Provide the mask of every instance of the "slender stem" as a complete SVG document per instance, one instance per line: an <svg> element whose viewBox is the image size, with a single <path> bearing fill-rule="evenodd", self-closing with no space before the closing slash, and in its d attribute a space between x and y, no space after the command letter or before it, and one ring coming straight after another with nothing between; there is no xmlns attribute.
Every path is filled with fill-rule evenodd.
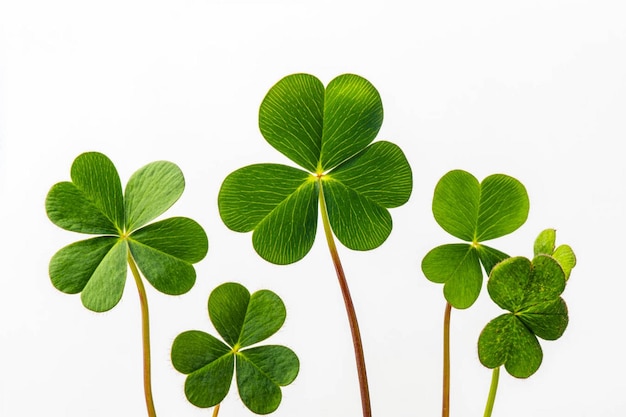
<svg viewBox="0 0 626 417"><path fill-rule="evenodd" d="M212 417L217 417L219 412L220 406L220 404L217 404L214 408L213 412Z"/></svg>
<svg viewBox="0 0 626 417"><path fill-rule="evenodd" d="M449 417L450 409L450 320L452 307L450 303L446 303L446 306L444 315L443 338L443 387L442 410L442 417Z"/></svg>
<svg viewBox="0 0 626 417"><path fill-rule="evenodd" d="M142 317L142 330L143 352L143 363L144 385L145 400L149 417L156 417L156 413L153 402L151 382L151 365L150 342L149 319L148 303L145 289L137 267L129 251L128 258L128 262L136 283L139 295Z"/></svg>
<svg viewBox="0 0 626 417"><path fill-rule="evenodd" d="M496 395L499 380L500 366L493 369L491 382L489 394L485 410L484 417L491 417Z"/></svg>
<svg viewBox="0 0 626 417"><path fill-rule="evenodd" d="M365 361L361 337L356 314L344 272L334 240L332 232L328 218L328 214L322 188L322 178L318 179L319 189L320 210L326 238L331 256L337 275L344 301L353 341L357 370L361 396L361 400L364 417L371 417L371 407Z"/></svg>

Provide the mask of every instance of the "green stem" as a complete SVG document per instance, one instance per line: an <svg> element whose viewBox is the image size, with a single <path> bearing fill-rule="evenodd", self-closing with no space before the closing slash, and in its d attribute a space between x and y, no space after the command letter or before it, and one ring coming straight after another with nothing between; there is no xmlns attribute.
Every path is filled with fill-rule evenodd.
<svg viewBox="0 0 626 417"><path fill-rule="evenodd" d="M140 274L130 252L128 253L128 262L136 283L139 295L142 317L142 330L143 352L143 364L144 386L145 400L149 417L156 417L156 413L153 402L151 382L151 364L150 343L149 320L148 302L146 292Z"/></svg>
<svg viewBox="0 0 626 417"><path fill-rule="evenodd" d="M499 380L500 366L493 369L491 382L489 394L485 410L484 417L491 417L493 408L495 401L495 399Z"/></svg>
<svg viewBox="0 0 626 417"><path fill-rule="evenodd" d="M443 387L442 410L442 417L449 417L450 407L450 320L452 307L450 303L446 303L446 306L444 315L443 338Z"/></svg>
<svg viewBox="0 0 626 417"><path fill-rule="evenodd" d="M343 297L352 336L356 362L361 398L362 408L364 417L371 417L371 410L370 399L364 354L361 337L356 314L345 275L334 240L328 217L328 214L322 187L322 179L318 178L319 190L319 195L321 215L326 238L331 256L336 272Z"/></svg>

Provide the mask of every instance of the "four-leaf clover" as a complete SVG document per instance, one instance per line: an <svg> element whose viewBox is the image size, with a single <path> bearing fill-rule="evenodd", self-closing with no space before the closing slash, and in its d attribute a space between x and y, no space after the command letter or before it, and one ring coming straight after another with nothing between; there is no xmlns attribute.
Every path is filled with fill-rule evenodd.
<svg viewBox="0 0 626 417"><path fill-rule="evenodd" d="M434 216L438 224L450 234L468 243L446 244L432 249L422 260L422 270L429 280L436 283L444 283L444 297L455 308L462 309L470 307L477 299L481 290L483 277L481 269L481 263L487 274L498 263L509 256L482 243L482 242L503 236L516 230L526 221L529 209L529 201L525 187L517 179L501 174L495 174L487 177L481 183L469 173L461 170L455 170L449 172L441 178L435 189L432 206Z"/></svg>
<svg viewBox="0 0 626 417"><path fill-rule="evenodd" d="M383 116L382 102L377 91L367 80L352 74L344 74L332 80L326 88L316 77L306 74L294 74L284 78L272 87L262 102L259 113L259 126L262 134L269 143L303 169L277 164L257 164L244 167L230 174L224 181L219 193L218 202L220 214L227 227L238 232L253 232L253 247L262 258L277 264L293 263L304 257L312 247L317 229L318 202L324 201L328 211L329 222L335 235L346 247L357 250L371 250L382 244L391 233L392 219L387 209L399 206L408 201L412 187L412 173L405 156L397 145L382 140L372 144L382 124Z"/></svg>
<svg viewBox="0 0 626 417"><path fill-rule="evenodd" d="M566 285L565 274L562 267L553 257L546 255L538 255L531 261L523 257L509 258L496 265L492 270L487 286L491 299L502 308L509 311L488 323L481 333L478 343L479 360L488 368L494 368L504 365L508 373L519 378L527 378L537 370L542 362L543 354L537 337L547 340L556 340L562 335L568 324L567 306L560 296Z"/></svg>
<svg viewBox="0 0 626 417"><path fill-rule="evenodd" d="M178 200L184 189L184 176L175 164L165 161L153 162L136 171L131 177L123 194L119 174L110 159L101 153L89 152L77 157L71 167L71 182L61 182L54 185L46 197L46 210L51 221L61 228L75 232L100 235L94 238L76 242L61 249L50 259L49 272L53 285L62 292L72 294L81 293L82 304L90 310L100 312L109 310L117 304L122 296L127 274L127 264L132 258L147 280L159 291L173 295L183 294L193 287L196 275L193 264L204 258L208 249L207 237L201 226L191 219L183 217L174 217L146 225L163 213Z"/></svg>
<svg viewBox="0 0 626 417"><path fill-rule="evenodd" d="M274 293L268 290L260 290L251 295L245 287L236 283L225 283L214 289L208 300L208 310L210 319L224 342L205 332L194 330L183 332L174 341L171 352L172 363L177 370L188 375L185 384L185 393L189 401L196 406L205 408L214 406L220 403L228 393L235 370L239 395L246 406L252 411L258 414L267 414L276 410L281 401L282 395L280 387L290 384L297 376L299 369L299 360L293 351L286 347L278 345L251 346L266 339L279 330L286 318L286 311L282 300Z"/></svg>

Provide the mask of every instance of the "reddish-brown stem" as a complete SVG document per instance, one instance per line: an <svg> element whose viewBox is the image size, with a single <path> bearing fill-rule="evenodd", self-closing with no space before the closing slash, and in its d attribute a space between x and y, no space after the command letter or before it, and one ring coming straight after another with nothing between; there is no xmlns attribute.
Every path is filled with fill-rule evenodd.
<svg viewBox="0 0 626 417"><path fill-rule="evenodd" d="M359 328L356 314L343 268L338 253L330 225L322 187L322 179L318 178L319 189L320 211L327 242L331 256L336 272L343 297L353 341L361 398L362 408L364 417L371 417L371 408L368 383L361 336Z"/></svg>
<svg viewBox="0 0 626 417"><path fill-rule="evenodd" d="M449 417L450 409L450 320L452 307L450 303L447 302L444 315L443 338L443 387L442 410L442 417Z"/></svg>

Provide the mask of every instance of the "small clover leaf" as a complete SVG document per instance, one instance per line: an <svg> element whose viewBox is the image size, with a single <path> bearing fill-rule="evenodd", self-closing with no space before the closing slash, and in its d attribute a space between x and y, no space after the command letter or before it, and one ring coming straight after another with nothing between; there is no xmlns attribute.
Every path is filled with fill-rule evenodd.
<svg viewBox="0 0 626 417"><path fill-rule="evenodd" d="M553 229L546 229L539 234L534 245L534 255L545 254L551 256L556 259L563 269L565 273L566 280L568 280L572 270L576 264L576 258L572 248L568 245L563 244L555 248L556 236L556 231Z"/></svg>
<svg viewBox="0 0 626 417"><path fill-rule="evenodd" d="M132 175L123 195L120 178L115 167L108 157L98 152L88 152L77 157L71 167L71 182L61 182L54 185L46 197L46 210L51 222L66 230L100 236L71 244L58 251L51 259L49 270L52 283L60 291L71 294L81 293L81 299L84 306L93 311L100 312L109 310L115 306L121 298L125 284L128 258L132 257L147 280L158 290L167 294L177 295L187 292L195 283L195 271L192 265L204 258L209 247L205 231L193 220L183 217L174 217L146 225L162 214L178 200L184 190L184 177L179 168L171 162L159 161L148 164Z"/></svg>
<svg viewBox="0 0 626 417"><path fill-rule="evenodd" d="M481 333L478 342L478 352L481 363L487 367L494 368L504 365L508 373L515 377L526 378L536 372L542 362L543 354L537 337L547 340L556 340L562 335L568 324L567 306L560 296L565 287L565 274L557 261L552 257L540 254L531 261L523 257L508 258L492 268L487 287L490 296L497 305L510 312L500 316L488 323Z"/></svg>
<svg viewBox="0 0 626 417"><path fill-rule="evenodd" d="M469 308L476 300L481 290L483 277L480 264L488 274L497 263L509 257L506 254L483 244L482 242L503 236L516 230L526 221L529 209L529 201L525 187L517 179L501 174L495 174L487 177L481 183L469 173L461 170L453 170L443 176L436 186L433 199L432 210L437 223L450 234L469 243L447 244L432 249L422 260L422 269L426 277L432 282L444 284L444 296L451 305L459 309Z"/></svg>
<svg viewBox="0 0 626 417"><path fill-rule="evenodd" d="M253 232L253 246L261 257L275 264L289 264L302 259L312 247L317 229L318 207L321 195L326 203L331 227L336 236L346 247L356 250L369 250L380 246L391 233L392 221L388 209L407 203L412 187L412 173L405 156L398 146L389 142L381 141L371 144L382 125L383 115L382 103L378 91L366 80L354 74L344 74L331 81L326 88L316 77L306 74L294 74L284 78L271 88L262 102L259 113L259 128L267 142L304 169L277 164L257 164L243 167L227 176L220 189L218 200L220 214L227 227L238 232Z"/></svg>
<svg viewBox="0 0 626 417"><path fill-rule="evenodd" d="M189 401L198 407L207 408L220 404L229 391L235 369L239 394L244 404L253 412L259 414L267 414L276 410L281 402L282 395L280 387L288 385L296 378L299 370L299 360L293 351L286 347L277 345L250 346L266 339L279 330L286 318L286 311L282 300L273 292L266 290L257 291L251 295L245 287L236 283L226 283L219 286L211 293L208 303L209 317L215 328L226 343L207 333L196 330L182 332L174 341L171 352L172 363L179 372L188 375L185 384L185 393Z"/></svg>

